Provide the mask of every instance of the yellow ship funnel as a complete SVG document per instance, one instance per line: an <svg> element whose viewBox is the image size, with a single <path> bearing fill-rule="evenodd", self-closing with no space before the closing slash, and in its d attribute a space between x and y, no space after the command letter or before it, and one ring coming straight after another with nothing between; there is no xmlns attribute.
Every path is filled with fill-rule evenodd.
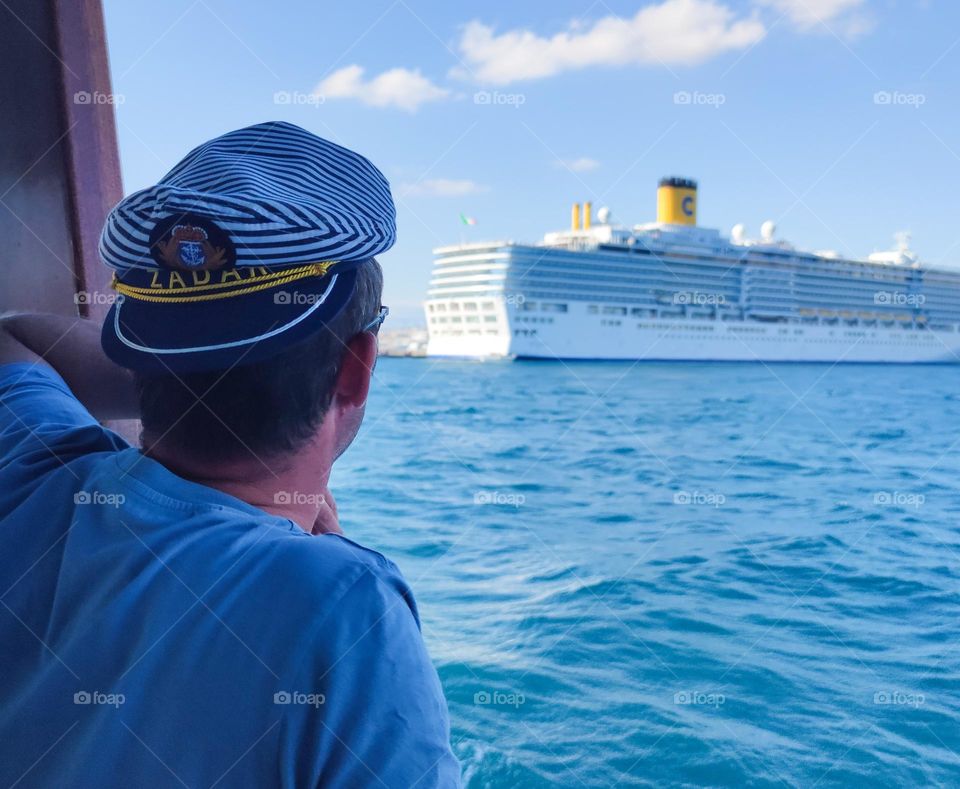
<svg viewBox="0 0 960 789"><path fill-rule="evenodd" d="M574 203L572 207L571 218L571 230L576 231L581 229L580 222L580 203Z"/></svg>
<svg viewBox="0 0 960 789"><path fill-rule="evenodd" d="M657 223L695 226L697 209L697 182L691 179L668 177L660 180L657 192Z"/></svg>
<svg viewBox="0 0 960 789"><path fill-rule="evenodd" d="M583 204L583 229L591 229L592 207L592 203L588 201Z"/></svg>

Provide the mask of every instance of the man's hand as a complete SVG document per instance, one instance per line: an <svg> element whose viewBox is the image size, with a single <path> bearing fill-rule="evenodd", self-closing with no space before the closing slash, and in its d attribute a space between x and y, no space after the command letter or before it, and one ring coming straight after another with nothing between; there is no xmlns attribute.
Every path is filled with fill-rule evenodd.
<svg viewBox="0 0 960 789"><path fill-rule="evenodd" d="M137 399L131 373L116 365L105 356L100 345L100 326L86 319L52 315L23 313L10 315L0 318L0 364L23 362L30 364L50 366L62 377L78 400L98 419L134 419L139 417Z"/></svg>
<svg viewBox="0 0 960 789"><path fill-rule="evenodd" d="M318 514L311 532L313 535L328 534L330 533L342 535L343 532L339 524L336 502L328 488L323 491L323 497Z"/></svg>

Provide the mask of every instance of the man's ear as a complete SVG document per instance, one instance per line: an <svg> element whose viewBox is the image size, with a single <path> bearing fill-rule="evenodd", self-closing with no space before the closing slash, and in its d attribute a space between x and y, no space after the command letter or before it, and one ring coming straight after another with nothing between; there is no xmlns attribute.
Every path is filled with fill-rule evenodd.
<svg viewBox="0 0 960 789"><path fill-rule="evenodd" d="M337 378L334 399L339 406L363 407L368 395L372 373L377 357L377 340L372 332L362 332L349 341L346 348L340 370Z"/></svg>

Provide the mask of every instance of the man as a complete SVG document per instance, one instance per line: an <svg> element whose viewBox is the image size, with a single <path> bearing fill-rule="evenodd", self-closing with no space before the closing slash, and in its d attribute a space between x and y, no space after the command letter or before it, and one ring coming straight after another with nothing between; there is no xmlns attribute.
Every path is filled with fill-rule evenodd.
<svg viewBox="0 0 960 789"><path fill-rule="evenodd" d="M380 267L374 258L395 241L395 213L387 182L368 160L287 123L265 123L224 135L195 149L155 186L127 197L109 214L101 241L101 257L115 272L116 299L100 335L88 322L31 314L0 320L0 781L5 786L447 787L459 785L459 767L450 750L446 704L420 634L416 604L395 564L343 537L328 486L331 465L352 441L363 417L382 319ZM96 419L141 418L143 450L130 447Z"/></svg>

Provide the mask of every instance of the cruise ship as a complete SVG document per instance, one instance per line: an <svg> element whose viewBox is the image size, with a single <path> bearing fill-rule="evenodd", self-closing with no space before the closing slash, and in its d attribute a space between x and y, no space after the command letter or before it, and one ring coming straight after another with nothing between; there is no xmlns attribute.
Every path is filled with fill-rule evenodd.
<svg viewBox="0 0 960 789"><path fill-rule="evenodd" d="M865 259L847 259L831 251L804 252L777 238L774 223L764 222L759 239L748 238L743 225L736 225L729 236L697 225L697 182L675 177L661 179L657 192L657 222L630 227L615 222L609 210L601 207L594 219L591 203L573 205L570 230L547 233L540 243L486 242L437 247L425 308L429 335L427 356L522 359L693 360L807 362L956 363L960 358L960 271L920 264L903 233L896 250L871 254Z"/></svg>

